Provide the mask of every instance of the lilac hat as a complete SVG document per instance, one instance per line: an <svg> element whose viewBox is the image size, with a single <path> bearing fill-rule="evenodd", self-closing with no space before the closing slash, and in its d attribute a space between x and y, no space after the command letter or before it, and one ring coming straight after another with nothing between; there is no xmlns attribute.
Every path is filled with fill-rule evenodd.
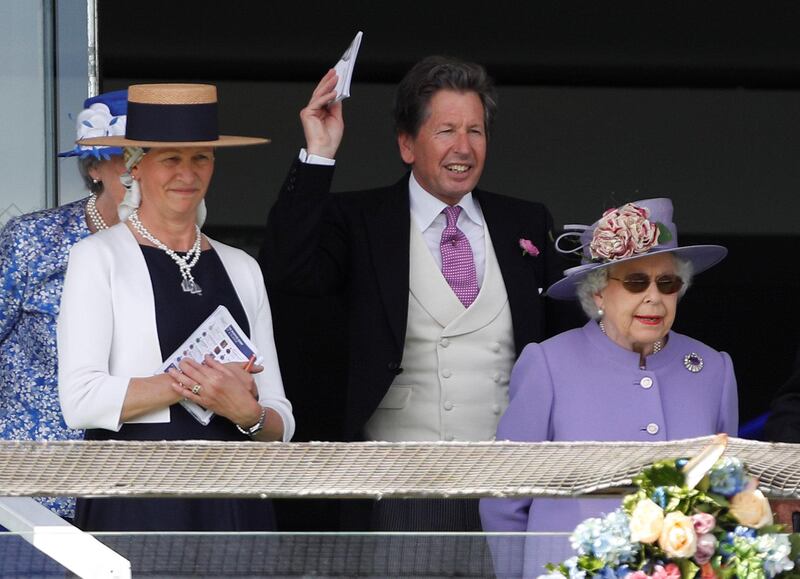
<svg viewBox="0 0 800 579"><path fill-rule="evenodd" d="M78 115L76 119L76 140L91 137L125 135L127 114L127 89L100 94L96 96L88 98L84 101L84 109ZM101 160L106 160L115 155L122 155L122 147L76 145L73 149L58 154L59 157L70 157L77 156L83 158L91 156Z"/></svg>
<svg viewBox="0 0 800 579"><path fill-rule="evenodd" d="M678 246L677 229L672 221L673 205L669 198L652 198L628 203L620 207L607 210L600 219L591 226L569 225L565 229L573 230L562 234L556 241L556 248L562 253L582 253L582 265L564 270L564 278L547 288L546 295L556 299L576 299L576 287L589 272L623 262L662 253L671 253L692 263L694 273L700 273L720 262L727 255L727 248L717 245ZM562 250L558 244L564 237L579 237L580 246L571 250Z"/></svg>

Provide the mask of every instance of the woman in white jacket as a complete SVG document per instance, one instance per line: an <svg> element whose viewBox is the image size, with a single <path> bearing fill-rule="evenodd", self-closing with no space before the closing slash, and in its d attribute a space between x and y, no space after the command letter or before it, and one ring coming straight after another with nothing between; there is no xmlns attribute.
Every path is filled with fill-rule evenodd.
<svg viewBox="0 0 800 579"><path fill-rule="evenodd" d="M265 139L219 136L216 127L216 88L210 85L158 84L130 86L128 100L129 114L125 137L104 137L82 140L80 144L105 144L125 147L128 192L119 210L122 223L75 245L70 254L58 322L59 388L64 418L70 427L87 429L86 439L151 440L290 440L295 427L290 404L284 394L272 332L270 308L261 273L255 261L242 251L211 240L200 233L205 195L213 172L215 147L265 143ZM142 530L244 531L273 529L274 525L270 502L221 499L79 499L75 522L87 531ZM199 363L188 355L166 373L153 374L211 313L221 305L226 307L262 357L262 366L229 363L209 355ZM194 418L179 402L186 399L215 413L207 426Z"/></svg>

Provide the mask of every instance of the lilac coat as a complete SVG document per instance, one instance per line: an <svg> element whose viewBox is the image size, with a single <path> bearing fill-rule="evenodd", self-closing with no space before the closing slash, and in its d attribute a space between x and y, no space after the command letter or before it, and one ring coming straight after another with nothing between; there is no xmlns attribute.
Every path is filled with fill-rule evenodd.
<svg viewBox="0 0 800 579"><path fill-rule="evenodd" d="M510 403L498 426L497 440L533 441L663 441L701 436L724 432L733 435L737 433L738 409L736 381L730 357L686 336L672 332L664 349L646 358L647 370L639 369L639 355L617 345L602 333L597 323L591 320L583 327L565 332L539 344L531 343L525 348L513 369L509 389ZM570 531L585 518L612 511L620 502L616 499L482 499L480 507L484 531ZM684 357L691 353L700 354L704 364L701 371L694 373L685 368Z"/></svg>

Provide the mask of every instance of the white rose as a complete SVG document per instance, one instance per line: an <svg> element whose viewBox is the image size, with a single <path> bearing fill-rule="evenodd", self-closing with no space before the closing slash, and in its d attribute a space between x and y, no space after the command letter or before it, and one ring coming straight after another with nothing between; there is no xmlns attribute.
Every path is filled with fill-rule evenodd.
<svg viewBox="0 0 800 579"><path fill-rule="evenodd" d="M664 521L664 516L663 509L649 499L643 499L637 503L632 513L630 523L631 541L651 544L659 539Z"/></svg>
<svg viewBox="0 0 800 579"><path fill-rule="evenodd" d="M697 538L691 518L679 512L670 512L665 516L661 532L658 543L661 548L669 557L684 558L690 557L695 554L697 543Z"/></svg>
<svg viewBox="0 0 800 579"><path fill-rule="evenodd" d="M761 491L757 490L746 490L737 494L731 499L730 506L730 513L743 525L755 528L759 528L773 523L773 515L768 501Z"/></svg>

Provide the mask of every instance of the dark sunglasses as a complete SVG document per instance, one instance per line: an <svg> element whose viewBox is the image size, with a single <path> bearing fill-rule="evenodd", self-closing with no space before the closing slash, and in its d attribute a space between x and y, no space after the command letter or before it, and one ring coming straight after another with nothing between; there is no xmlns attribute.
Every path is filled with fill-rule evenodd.
<svg viewBox="0 0 800 579"><path fill-rule="evenodd" d="M609 276L609 279L620 281L626 290L631 293L641 293L647 290L650 286L653 280L647 275L643 273L633 273L622 279ZM678 275L662 275L655 278L655 283L658 290L661 294L673 294L679 291L682 287L684 282Z"/></svg>

